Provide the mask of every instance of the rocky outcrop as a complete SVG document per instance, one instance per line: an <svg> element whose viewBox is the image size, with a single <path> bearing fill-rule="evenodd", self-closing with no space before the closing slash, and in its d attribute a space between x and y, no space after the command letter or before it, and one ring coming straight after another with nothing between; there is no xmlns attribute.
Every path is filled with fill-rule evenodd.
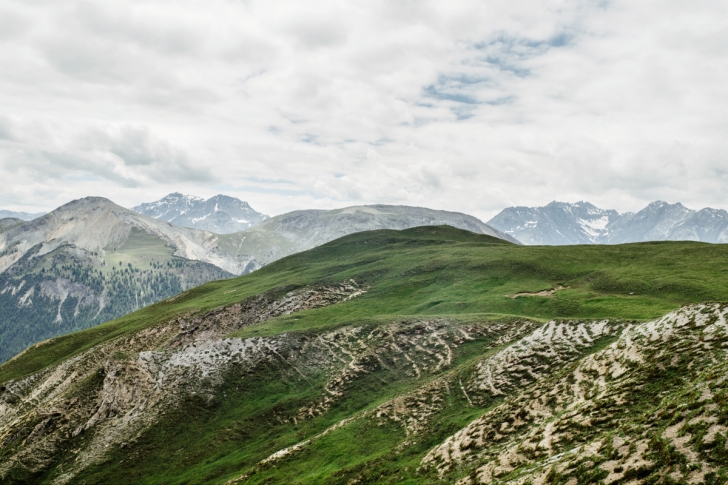
<svg viewBox="0 0 728 485"><path fill-rule="evenodd" d="M645 477L652 474L668 476L676 482L701 483L710 472L717 470L715 455L702 445L728 429L721 424L719 396L725 396L725 348L728 344L727 306L712 304L685 308L652 322L630 325L614 343L568 367L566 372L553 374L530 386L478 419L431 451L423 460L423 466L436 468L441 476L464 466L473 471L457 483L540 483L560 477L566 482L583 483L587 474L609 483L633 477ZM666 462L659 449L670 446L674 456ZM678 382L670 382L669 373L685 370ZM688 401L676 397L693 395Z"/></svg>
<svg viewBox="0 0 728 485"><path fill-rule="evenodd" d="M227 308L222 308L202 315L179 318L109 342L22 380L5 383L0 390L0 443L15 450L0 462L0 477L6 476L17 466L37 472L49 466L66 442L81 434L89 435L87 445L74 456L72 466L56 476L52 483L70 483L77 472L101 459L108 449L132 440L171 406L176 406L181 396L191 392L212 396L225 371L233 364L253 365L257 361L286 359L283 354L307 355L305 338L284 336L267 338L239 339L223 338L228 333L284 314L336 304L362 295L367 290L353 281L310 287L287 292L277 297L273 294L262 295Z"/></svg>
<svg viewBox="0 0 728 485"><path fill-rule="evenodd" d="M188 405L220 406L235 386L261 386L264 379L284 383L283 394L296 387L306 390L284 406L277 401L261 415L268 429L294 429L297 439L255 440L256 460L214 478L220 483L244 483L252 477L261 482L287 466L305 466L306 460L364 431L388 435L380 455L336 472L339 483L365 483L385 476L402 459L420 482L471 484L584 483L720 483L728 431L724 406L728 399L728 306L723 304L692 305L650 322L556 320L543 323L515 317L396 317L242 339L235 333L285 315L328 307L335 312L366 297L367 287L351 280L296 288L280 288L213 311L183 315L114 338L27 377L4 383L0 391L0 479L42 473L44 483L77 483L86 471L131 449L139 450L149 431L169 415L186 416ZM246 437L236 437L235 446L244 446ZM388 389L385 380L397 383Z"/></svg>

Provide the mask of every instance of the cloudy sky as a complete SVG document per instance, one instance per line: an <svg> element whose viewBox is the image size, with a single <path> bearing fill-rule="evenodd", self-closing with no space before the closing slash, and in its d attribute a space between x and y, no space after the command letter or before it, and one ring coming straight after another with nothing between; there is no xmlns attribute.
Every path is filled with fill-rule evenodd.
<svg viewBox="0 0 728 485"><path fill-rule="evenodd" d="M72 199L99 194L128 207L177 191L204 196L224 193L248 200L253 207L271 215L302 208L331 208L364 203L407 204L467 212L487 220L505 206L588 200L604 208L635 211L653 200L680 201L690 207L728 208L728 8L726 0L521 1L517 0L462 1L388 0L353 1L131 0L100 1L0 0L0 208L29 211L48 210Z"/></svg>

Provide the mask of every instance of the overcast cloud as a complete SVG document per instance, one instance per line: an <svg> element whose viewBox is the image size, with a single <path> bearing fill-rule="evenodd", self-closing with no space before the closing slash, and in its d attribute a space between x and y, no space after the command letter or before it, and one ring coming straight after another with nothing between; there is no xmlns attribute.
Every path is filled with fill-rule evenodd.
<svg viewBox="0 0 728 485"><path fill-rule="evenodd" d="M0 0L0 208L29 211L48 210L75 198L100 194L128 207L177 191L203 196L226 193L249 201L253 207L271 215L300 208L331 208L364 203L407 204L467 212L486 220L509 205L543 205L552 200L588 200L606 209L635 210L655 199L728 209L728 3L723 0L507 1L265 1L209 0L205 2L151 0L82 1Z"/></svg>

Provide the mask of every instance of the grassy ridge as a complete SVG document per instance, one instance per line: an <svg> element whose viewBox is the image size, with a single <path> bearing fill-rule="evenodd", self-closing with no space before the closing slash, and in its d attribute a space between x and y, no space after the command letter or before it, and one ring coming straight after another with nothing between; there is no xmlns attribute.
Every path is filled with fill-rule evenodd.
<svg viewBox="0 0 728 485"><path fill-rule="evenodd" d="M511 314L544 319L556 317L592 318L613 317L643 320L656 317L684 304L709 300L728 300L728 246L689 242L665 242L602 246L564 246L550 247L516 246L498 239L444 226L416 228L402 231L383 230L350 235L317 248L285 258L246 276L209 283L111 322L35 346L0 367L0 382L26 375L109 339L185 313L207 311L276 288L294 288L322 281L340 281L351 278L371 286L368 294L344 304L277 318L239 332L240 337L325 328L358 322L376 322L407 315ZM549 289L559 285L570 287L550 297L532 297L506 298L508 294Z"/></svg>

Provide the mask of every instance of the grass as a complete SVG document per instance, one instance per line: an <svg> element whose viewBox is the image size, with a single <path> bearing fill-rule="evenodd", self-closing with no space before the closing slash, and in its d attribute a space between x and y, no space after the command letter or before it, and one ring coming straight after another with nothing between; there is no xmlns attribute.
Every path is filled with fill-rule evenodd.
<svg viewBox="0 0 728 485"><path fill-rule="evenodd" d="M133 227L129 236L120 247L108 248L103 255L107 265L101 267L102 271L111 272L113 267L117 269L126 267L129 262L132 266L143 269L149 269L149 262L152 261L159 264L164 264L174 258L175 248L168 245L161 239L155 235L147 233Z"/></svg>
<svg viewBox="0 0 728 485"><path fill-rule="evenodd" d="M126 450L115 450L106 461L90 468L77 477L78 483L117 483L120 476L139 484L221 483L247 469L253 474L248 483L279 483L282 476L290 477L289 483L348 483L352 476L372 467L378 469L384 464L390 475L413 477L417 464L430 447L483 413L485 408L467 406L461 394L455 394L446 408L436 419L436 431L402 454L391 451L407 437L398 425L390 422L382 426L370 418L357 420L314 441L294 458L287 458L270 468L250 469L259 461L267 457L272 451L293 445L319 433L343 419L372 410L382 403L424 383L398 369L380 369L359 379L330 413L296 423L281 422L278 417L291 415L321 394L326 381L326 375L310 376L307 382L281 370L283 364L263 363L247 370L234 369L227 375L214 400L191 398L157 422L140 441ZM485 348L493 341L491 337L464 345L454 368L444 372L452 376L465 371L485 354L496 350ZM423 483L421 477L417 481L393 483Z"/></svg>
<svg viewBox="0 0 728 485"><path fill-rule="evenodd" d="M310 251L290 256L246 276L211 282L108 323L38 344L0 367L0 384L29 374L115 338L184 315L203 313L268 291L278 295L299 287L351 280L368 287L367 293L345 303L281 316L231 334L242 338L290 333L312 334L348 325L374 326L440 317L452 325L530 320L614 318L632 320L649 320L687 303L728 299L728 246L686 242L643 243L612 246L527 247L447 227L425 227L400 231L375 231L347 236ZM90 466L74 479L76 483L115 483L166 484L221 483L243 472L251 473L246 483L415 483L440 483L437 477L416 472L424 454L449 436L500 403L500 397L474 406L457 389L459 378L473 372L475 364L500 348L493 344L498 335L492 334L459 345L450 367L417 379L400 366L374 368L353 380L341 399L325 413L293 423L289 418L320 398L330 377L324 370L311 371L304 380L281 360L263 360L252 366L232 366L210 396L187 395L183 404L171 408L133 443L109 450L105 461ZM407 437L401 425L367 415L320 437L300 451L267 467L254 465L275 451L313 437L341 420L370 411L391 398L405 395L434 382L449 382L445 405L433 416L428 432L415 438ZM646 395L652 399L673 380L669 372L652 377ZM74 457L69 450L43 477L18 477L13 483L52 481L57 466ZM506 295L562 287L550 297L528 296L510 298ZM602 349L616 337L603 337L582 352L586 355ZM126 248L127 254L145 250L144 241L135 240L136 246ZM83 385L101 386L97 378ZM382 357L391 350L381 346ZM67 449L81 445L72 440Z"/></svg>
<svg viewBox="0 0 728 485"><path fill-rule="evenodd" d="M236 278L211 282L108 323L37 345L0 367L0 382L22 377L102 342L183 314L203 312L234 303L260 293L282 288L290 289L320 282L334 282L351 279L370 286L368 293L349 302L320 309L279 317L236 333L241 337L272 335L284 332L305 332L355 323L389 321L402 316L496 314L529 316L538 319L563 318L603 318L608 317L643 320L657 317L684 304L703 301L728 300L728 246L689 242L663 242L602 246L517 246L489 236L479 235L445 226L415 228L402 231L381 230L350 235L317 248L282 259L251 274ZM505 297L513 293L554 288L560 285L570 288L556 292L553 297Z"/></svg>

